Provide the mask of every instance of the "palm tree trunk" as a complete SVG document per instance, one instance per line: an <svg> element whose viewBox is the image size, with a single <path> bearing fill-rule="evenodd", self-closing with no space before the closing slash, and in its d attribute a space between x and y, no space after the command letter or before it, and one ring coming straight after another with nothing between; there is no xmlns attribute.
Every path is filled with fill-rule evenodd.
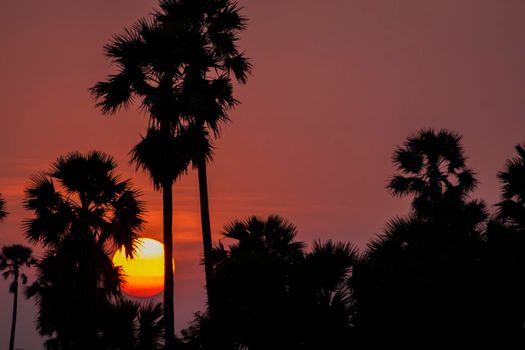
<svg viewBox="0 0 525 350"><path fill-rule="evenodd" d="M212 241L208 197L207 179L206 164L206 159L199 160L198 169L199 188L200 198L201 222L203 239L206 286L210 314L214 304L211 291L212 289L213 265L212 260Z"/></svg>
<svg viewBox="0 0 525 350"><path fill-rule="evenodd" d="M12 314L12 322L11 329L9 346L9 350L13 350L14 348L15 331L16 327L17 312L18 294L18 271L15 271L14 280L14 288L13 292L14 294L14 298Z"/></svg>
<svg viewBox="0 0 525 350"><path fill-rule="evenodd" d="M165 350L173 350L175 341L174 328L174 294L173 261L172 223L172 183L169 181L162 186L163 196L163 230L164 252L164 313L165 335Z"/></svg>

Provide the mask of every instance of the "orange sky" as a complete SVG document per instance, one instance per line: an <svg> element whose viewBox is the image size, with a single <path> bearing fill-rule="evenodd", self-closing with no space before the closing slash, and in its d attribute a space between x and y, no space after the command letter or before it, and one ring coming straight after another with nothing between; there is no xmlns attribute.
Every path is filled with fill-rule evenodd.
<svg viewBox="0 0 525 350"><path fill-rule="evenodd" d="M283 215L299 227L301 239L310 242L316 238L350 240L361 245L384 226L387 218L407 212L407 202L390 198L384 187L393 170L389 159L394 146L402 142L408 133L421 127L450 128L463 134L470 166L478 172L482 183L476 195L494 204L498 193L496 174L517 143L525 141L525 21L525 2L518 0L397 0L268 0L264 1L240 0L251 23L240 44L253 59L255 71L247 86L236 89L242 104L232 115L233 123L225 129L209 172L213 232L216 240L225 222L252 214L264 216L273 213ZM161 238L161 197L153 191L146 177L136 173L128 164L128 152L145 129L146 118L131 110L110 118L102 116L94 107L87 89L110 72L110 63L102 56L102 47L116 33L150 11L156 0L0 1L0 107L2 119L0 141L0 191L6 195L10 217L1 225L0 245L22 242L21 220L28 215L21 207L23 191L31 175L46 169L57 156L75 150L84 152L95 148L113 155L119 163L119 172L143 189L148 211L146 235ZM192 172L174 187L175 208L176 326L180 330L203 305L203 272L199 264L201 253L196 177ZM40 349L40 343L33 326L35 310L30 301L21 302L17 347ZM0 309L12 306L6 282L0 281ZM2 311L0 319L0 341L6 340L10 320Z"/></svg>

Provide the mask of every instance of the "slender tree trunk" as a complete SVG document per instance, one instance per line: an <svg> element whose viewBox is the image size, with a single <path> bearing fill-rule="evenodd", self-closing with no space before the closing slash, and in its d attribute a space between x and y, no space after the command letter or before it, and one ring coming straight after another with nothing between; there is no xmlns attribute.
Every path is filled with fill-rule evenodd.
<svg viewBox="0 0 525 350"><path fill-rule="evenodd" d="M165 350L173 350L175 345L174 324L174 298L173 257L172 226L172 183L170 182L164 184L162 188L163 194L163 230L164 252L164 313L165 335Z"/></svg>
<svg viewBox="0 0 525 350"><path fill-rule="evenodd" d="M206 160L202 159L198 165L199 192L200 196L201 222L203 239L206 286L209 310L212 312L214 305L212 287L213 268L212 259L212 241L208 197L207 179L206 164Z"/></svg>
<svg viewBox="0 0 525 350"><path fill-rule="evenodd" d="M12 314L12 322L11 329L9 346L9 350L13 350L14 348L15 333L17 316L18 291L18 271L15 271L14 280L14 298Z"/></svg>

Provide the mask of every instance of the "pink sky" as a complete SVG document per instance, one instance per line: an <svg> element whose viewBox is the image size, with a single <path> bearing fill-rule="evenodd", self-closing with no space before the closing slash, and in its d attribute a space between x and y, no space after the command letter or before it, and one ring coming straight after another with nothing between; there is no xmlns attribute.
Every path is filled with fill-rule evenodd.
<svg viewBox="0 0 525 350"><path fill-rule="evenodd" d="M232 115L233 123L225 128L209 172L213 232L216 240L223 226L231 220L253 214L264 216L276 212L298 225L301 240L327 239L350 240L362 246L385 225L388 218L408 212L407 202L391 198L384 187L393 170L390 159L391 151L411 132L423 127L448 128L462 133L470 165L478 172L481 185L475 195L492 204L498 200L497 171L503 168L504 160L513 154L513 145L525 141L525 2L518 0L399 0L273 0L259 1L241 0L250 23L241 43L256 68L247 86L235 90L242 104ZM131 178L143 190L148 210L146 236L161 238L161 199L144 175L136 173L128 164L128 153L144 130L147 118L132 110L108 119L97 111L87 89L111 71L111 64L102 56L102 48L113 36L157 5L153 0L32 1L2 1L0 5L1 85L0 190L7 198L10 215L1 226L0 245L24 242L20 223L30 215L21 208L22 195L31 175L47 169L56 157L71 151L101 150L116 157L121 175ZM193 312L202 308L204 296L196 175L192 172L174 187L175 207L176 329L186 327ZM16 346L40 350L41 342L34 328L35 309L30 300L21 302ZM11 300L6 282L0 281L0 342L8 342Z"/></svg>

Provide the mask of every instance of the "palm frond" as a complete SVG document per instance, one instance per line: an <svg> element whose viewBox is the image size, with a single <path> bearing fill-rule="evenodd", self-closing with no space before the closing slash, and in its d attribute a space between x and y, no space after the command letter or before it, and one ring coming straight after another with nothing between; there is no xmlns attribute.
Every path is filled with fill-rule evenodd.
<svg viewBox="0 0 525 350"><path fill-rule="evenodd" d="M498 218L504 222L507 222L513 225L517 225L521 227L525 227L525 150L521 145L517 145L515 148L518 155L506 161L505 170L497 174L501 184L501 200L497 205L498 210L497 214Z"/></svg>
<svg viewBox="0 0 525 350"><path fill-rule="evenodd" d="M117 249L124 247L127 258L132 258L135 252L137 240L144 227L144 221L143 217L144 211L144 203L138 199L141 193L132 189L128 188L119 196L111 202L113 214L112 220L106 225L101 233L101 237L102 241L111 240Z"/></svg>
<svg viewBox="0 0 525 350"><path fill-rule="evenodd" d="M138 331L137 350L161 349L163 345L162 339L164 334L163 319L163 304L151 302L140 306L138 320Z"/></svg>
<svg viewBox="0 0 525 350"><path fill-rule="evenodd" d="M162 131L156 128L149 128L146 135L142 139L131 151L131 163L136 165L137 170L141 170L147 173L152 181L154 186L157 190L163 187L167 183L171 184L178 178L187 171L187 168L191 160L188 154L184 153L184 148L181 144L181 140L174 135Z"/></svg>

